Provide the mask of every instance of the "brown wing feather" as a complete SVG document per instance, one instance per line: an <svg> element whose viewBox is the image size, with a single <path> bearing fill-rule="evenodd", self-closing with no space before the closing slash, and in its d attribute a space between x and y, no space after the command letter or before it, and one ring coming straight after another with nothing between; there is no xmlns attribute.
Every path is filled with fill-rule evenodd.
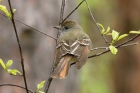
<svg viewBox="0 0 140 93"><path fill-rule="evenodd" d="M55 64L57 65L61 58L65 55L70 51L69 48L69 47L66 43L62 42L64 43L58 44L56 51L58 53L55 53Z"/></svg>
<svg viewBox="0 0 140 93"><path fill-rule="evenodd" d="M91 40L89 39L84 39L77 41L72 44L71 47L71 54L75 55L77 58L76 67L79 69L85 64L88 58L88 54L90 53L91 44Z"/></svg>
<svg viewBox="0 0 140 93"><path fill-rule="evenodd" d="M76 67L79 69L85 64L88 58L88 54L90 53L89 47L87 46L80 46L84 48L83 49L81 52L81 55L77 57Z"/></svg>

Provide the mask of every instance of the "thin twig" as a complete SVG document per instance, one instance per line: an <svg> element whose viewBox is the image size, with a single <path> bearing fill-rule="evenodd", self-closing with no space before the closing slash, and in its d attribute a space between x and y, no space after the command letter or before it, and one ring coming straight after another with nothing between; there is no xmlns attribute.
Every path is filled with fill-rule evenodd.
<svg viewBox="0 0 140 93"><path fill-rule="evenodd" d="M61 10L60 15L59 26L61 24L63 20L64 10L65 5L66 1L67 0L62 0Z"/></svg>
<svg viewBox="0 0 140 93"><path fill-rule="evenodd" d="M23 89L27 89L26 88L18 85L12 84L0 84L0 87L7 86L11 86L18 87ZM29 89L27 90L31 93L36 93L34 92L33 91Z"/></svg>
<svg viewBox="0 0 140 93"><path fill-rule="evenodd" d="M18 19L14 18L13 17L14 20L23 24L28 27L33 29L38 32L47 36L55 40L57 39L53 37L39 30L38 29L28 25L28 24L25 23ZM0 12L1 15L7 18L7 16L1 13Z"/></svg>
<svg viewBox="0 0 140 93"><path fill-rule="evenodd" d="M90 49L91 51L101 49L106 49L107 51L108 47L97 47L95 48Z"/></svg>
<svg viewBox="0 0 140 93"><path fill-rule="evenodd" d="M140 36L139 34L137 35L136 35L128 40L114 47L116 47L117 48L129 46L136 45L140 43L140 41L136 42L137 43L127 44L128 43L132 41L138 37ZM92 58L98 56L99 56L106 53L110 51L109 49L107 50L106 50L102 52L98 53L88 57L88 58Z"/></svg>
<svg viewBox="0 0 140 93"><path fill-rule="evenodd" d="M50 75L47 81L45 88L45 93L48 93L49 88L51 83L53 79L51 76L51 74L53 71L55 67L55 60L54 62L55 58L55 54L54 57L53 63L51 68ZM66 0L62 0L61 10L60 15L59 25L62 23L63 19L64 11ZM60 32L58 30L57 39L58 37ZM55 51L56 53L56 50Z"/></svg>
<svg viewBox="0 0 140 93"><path fill-rule="evenodd" d="M77 9L78 9L78 8L84 1L85 0L81 1L75 9L71 12L69 14L61 23L62 23L71 15L72 15L73 12Z"/></svg>
<svg viewBox="0 0 140 93"><path fill-rule="evenodd" d="M26 78L24 64L24 60L22 54L22 50L19 39L16 27L14 19L14 15L12 9L11 3L10 0L8 0L9 5L11 14L12 14L12 18L11 19L14 29L17 41L19 49L21 61L21 63L23 74L24 81L26 90L27 93L29 93L28 90Z"/></svg>
<svg viewBox="0 0 140 93"><path fill-rule="evenodd" d="M129 44L126 44L119 47L126 47L130 46L137 45L140 43L140 41L137 42Z"/></svg>
<svg viewBox="0 0 140 93"><path fill-rule="evenodd" d="M135 42L130 44L121 45L120 47L124 47L136 45L140 43L140 41L137 41L139 42ZM105 49L106 50L110 48L108 47L98 47L90 49L91 51L101 49ZM116 45L115 47L117 47Z"/></svg>
<svg viewBox="0 0 140 93"><path fill-rule="evenodd" d="M92 18L92 19L100 32L102 36L106 43L109 43L107 39L106 39L102 33L102 32L99 26L98 26L96 21L95 18L94 18L90 8L88 2L85 0L83 1L85 1L90 14Z"/></svg>
<svg viewBox="0 0 140 93"><path fill-rule="evenodd" d="M140 36L140 34L139 34L137 35L136 35L123 43L118 45L118 46L115 47L119 47L128 43L132 41L138 37Z"/></svg>
<svg viewBox="0 0 140 93"><path fill-rule="evenodd" d="M55 40L57 39L41 31L34 27L30 26L23 22L17 19L14 19L17 21L33 29L36 31L42 33L40 34L44 34L44 35L49 37Z"/></svg>

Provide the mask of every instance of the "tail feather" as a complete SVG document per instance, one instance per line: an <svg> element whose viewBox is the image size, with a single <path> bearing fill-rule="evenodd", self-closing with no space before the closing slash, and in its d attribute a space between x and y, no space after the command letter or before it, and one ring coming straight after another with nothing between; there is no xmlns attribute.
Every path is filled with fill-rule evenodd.
<svg viewBox="0 0 140 93"><path fill-rule="evenodd" d="M51 75L52 78L57 78L61 79L66 77L68 75L68 71L70 66L71 61L73 57L70 55L65 55L67 56L63 56L60 60L60 61L57 66L54 70L52 74Z"/></svg>

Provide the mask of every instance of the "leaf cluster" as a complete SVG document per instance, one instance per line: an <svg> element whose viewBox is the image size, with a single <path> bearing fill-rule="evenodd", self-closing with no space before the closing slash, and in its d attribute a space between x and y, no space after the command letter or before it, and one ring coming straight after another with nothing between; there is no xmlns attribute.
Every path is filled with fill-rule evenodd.
<svg viewBox="0 0 140 93"><path fill-rule="evenodd" d="M128 37L130 33L131 34L140 34L140 31L130 31L128 35L127 33L126 35L125 33L124 35L123 33L121 36L120 33L114 30L113 29L111 33L110 31L110 27L109 26L106 30L103 25L99 23L96 24L101 28L102 33L101 31L102 36L103 35L108 35L112 36L112 40L109 46L109 48L112 53L113 54L117 54L118 50L114 45L115 43L127 37L127 35Z"/></svg>
<svg viewBox="0 0 140 93"><path fill-rule="evenodd" d="M0 6L0 10L4 12L9 19L12 19L12 15L11 12L9 12L7 8L5 7L7 6L1 5ZM15 13L16 11L16 9L13 9L12 12ZM1 1L2 0L0 0L0 1Z"/></svg>
<svg viewBox="0 0 140 93"><path fill-rule="evenodd" d="M3 69L9 73L9 74L13 75L17 75L17 73L21 75L23 75L16 69L9 69L9 68L13 63L13 61L11 60L7 60L9 61L5 64L1 58L0 60L0 64L3 68Z"/></svg>

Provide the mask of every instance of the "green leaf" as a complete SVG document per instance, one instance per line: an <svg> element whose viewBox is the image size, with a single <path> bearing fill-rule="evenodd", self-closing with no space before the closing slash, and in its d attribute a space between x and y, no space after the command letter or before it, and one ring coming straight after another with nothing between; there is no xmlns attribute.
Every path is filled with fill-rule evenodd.
<svg viewBox="0 0 140 93"><path fill-rule="evenodd" d="M112 54L116 54L118 52L117 48L113 47L115 46L110 45L109 48L112 53Z"/></svg>
<svg viewBox="0 0 140 93"><path fill-rule="evenodd" d="M11 66L13 62L14 61L10 60L6 63L6 67L8 70L9 66Z"/></svg>
<svg viewBox="0 0 140 93"><path fill-rule="evenodd" d="M15 69L11 70L12 69L9 69L7 70L9 74L16 75L17 75L18 72L21 76L22 75L19 71Z"/></svg>
<svg viewBox="0 0 140 93"><path fill-rule="evenodd" d="M140 34L140 31L131 31L128 33L133 34Z"/></svg>
<svg viewBox="0 0 140 93"><path fill-rule="evenodd" d="M2 67L6 70L6 67L3 61L1 60L3 59L0 59L0 63Z"/></svg>
<svg viewBox="0 0 140 93"><path fill-rule="evenodd" d="M98 23L97 24L98 26L102 28L102 33L101 31L102 35L105 31L105 30L102 24Z"/></svg>
<svg viewBox="0 0 140 93"><path fill-rule="evenodd" d="M130 34L124 34L120 36L119 37L117 40L118 41L128 36Z"/></svg>
<svg viewBox="0 0 140 93"><path fill-rule="evenodd" d="M10 75L11 73L11 69L7 69L7 71Z"/></svg>
<svg viewBox="0 0 140 93"><path fill-rule="evenodd" d="M40 91L36 91L40 93L44 93L46 92Z"/></svg>
<svg viewBox="0 0 140 93"><path fill-rule="evenodd" d="M112 33L108 33L105 35L112 35Z"/></svg>
<svg viewBox="0 0 140 93"><path fill-rule="evenodd" d="M110 27L108 27L106 31L104 33L105 35L109 33L110 29Z"/></svg>
<svg viewBox="0 0 140 93"><path fill-rule="evenodd" d="M12 12L15 13L16 11L16 9L13 9Z"/></svg>
<svg viewBox="0 0 140 93"><path fill-rule="evenodd" d="M112 32L112 36L113 40L117 40L119 36L119 33L117 31L113 30Z"/></svg>
<svg viewBox="0 0 140 93"><path fill-rule="evenodd" d="M44 86L45 80L43 81L39 84L37 86L37 90L39 90Z"/></svg>
<svg viewBox="0 0 140 93"><path fill-rule="evenodd" d="M7 6L0 5L0 10L2 10L10 20L12 17L11 13L9 12L8 11L6 7Z"/></svg>

